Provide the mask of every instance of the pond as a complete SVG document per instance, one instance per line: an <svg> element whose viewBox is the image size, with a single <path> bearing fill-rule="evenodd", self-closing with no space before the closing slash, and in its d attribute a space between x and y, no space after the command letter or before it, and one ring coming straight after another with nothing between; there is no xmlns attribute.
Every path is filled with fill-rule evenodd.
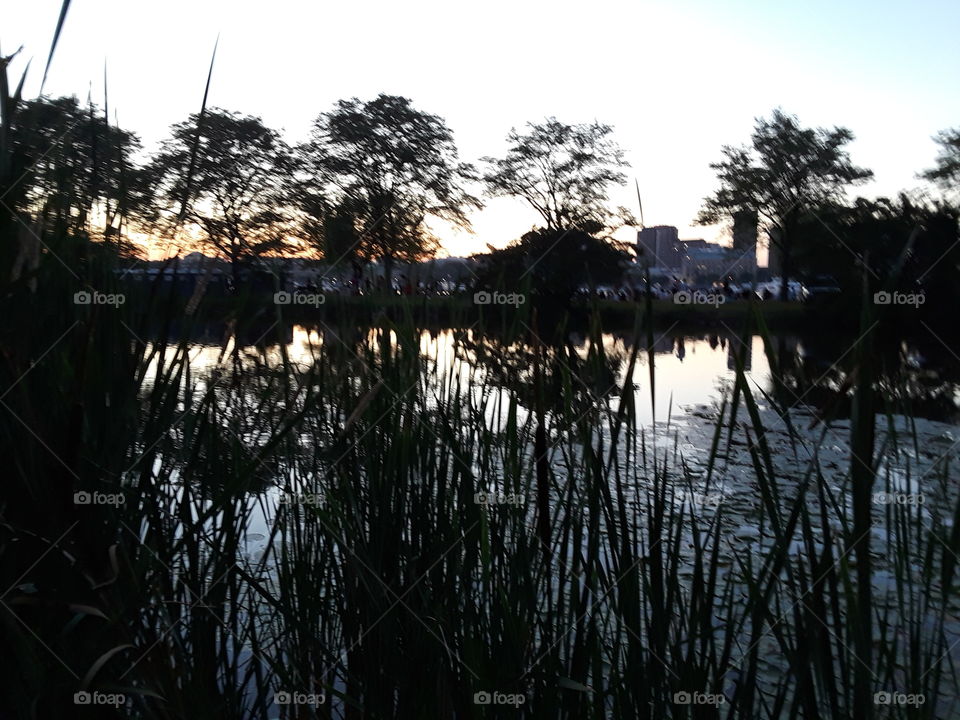
<svg viewBox="0 0 960 720"><path fill-rule="evenodd" d="M612 708L622 701L615 678L636 664L665 663L664 688L750 703L799 692L790 648L827 629L822 641L840 682L851 682L848 582L869 561L873 611L885 620L872 631L879 654L873 691L929 694L934 717L949 717L957 698L955 678L929 674L935 665L960 662L956 596L941 538L952 531L958 491L954 469L960 461L957 368L927 347L898 344L877 350L876 416L868 555L861 554L852 527L856 504L851 477L851 347L814 337L753 335L745 343L732 333L670 332L638 339L627 333L571 334L550 344L530 333L505 336L460 329L401 330L292 325L276 339L275 327L242 344L198 342L189 349L190 382L214 407L209 416L225 446L240 447L240 461L226 470L199 451L196 467L181 467L188 436L174 434L156 462L174 488L210 472L228 483L230 471L246 478L228 513L241 540L234 549L245 573L282 604L307 591L323 627L314 639L261 599L250 612L263 615L240 652L246 662L272 667L301 643L322 642L321 670L284 690L309 694L322 687L341 711L348 696L376 692L383 681L357 647L392 633L418 636L422 652L446 652L452 683L477 689L522 694L542 708L554 682L543 656L577 687L575 649L561 641L585 608L606 669L592 678L594 691L608 693ZM470 633L483 633L493 646L512 643L483 623L503 620L500 594L521 612L525 638L510 669L471 653ZM692 640L702 644L695 683L681 668ZM930 667L912 674L903 663L907 652L920 653ZM824 607L805 608L812 587ZM798 603L812 617L789 617ZM168 502L182 503L181 490L172 490Z"/></svg>

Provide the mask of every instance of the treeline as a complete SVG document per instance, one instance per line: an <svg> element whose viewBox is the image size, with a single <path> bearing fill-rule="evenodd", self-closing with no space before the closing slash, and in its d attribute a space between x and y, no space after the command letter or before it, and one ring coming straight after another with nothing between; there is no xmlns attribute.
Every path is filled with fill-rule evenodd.
<svg viewBox="0 0 960 720"><path fill-rule="evenodd" d="M960 129L943 132L936 139L941 149L935 167L920 174L944 190L942 198L911 198L905 193L895 199L847 199L848 190L872 178L872 172L853 163L846 148L855 136L846 128L803 128L795 118L777 109L770 118L758 118L749 145L722 148L723 159L710 165L717 174L719 188L705 200L698 221L712 224L741 212L753 218L767 233L771 258L781 277L781 299L786 297L788 279L824 275L835 277L853 306L858 303L864 283L870 293L889 292L923 293L932 304L960 299L956 290L960 263L957 202L960 198Z"/></svg>
<svg viewBox="0 0 960 720"><path fill-rule="evenodd" d="M627 208L610 208L609 189L626 182L624 152L614 139L609 124L568 125L552 118L509 133L507 154L472 164L461 159L452 132L441 117L417 109L408 98L382 94L372 100L343 99L317 117L307 140L293 145L257 117L207 106L174 125L155 153L145 154L137 134L111 123L107 109L72 98L21 100L17 94L4 102L2 188L5 216L8 264L23 272L38 261L44 234L101 240L124 256L143 252L130 238L141 232L154 239L180 238L181 248L199 249L228 261L236 274L265 256L299 253L358 268L375 261L383 263L388 279L396 262L414 262L435 254L441 242L429 229L439 220L464 229L485 197L519 197L540 215L541 224L503 249L484 256L479 282L506 290L526 281L534 293L566 296L584 282L616 282L631 258L630 244L619 244L611 237L616 228L638 225ZM871 290L925 291L936 303L954 298L960 255L956 245L960 166L960 130L945 131L937 138L942 150L935 167L922 174L945 190L941 199L847 200L848 190L871 179L872 172L851 162L847 148L854 135L846 128L806 128L794 117L779 110L758 120L748 145L722 147L722 159L712 164L719 187L704 203L697 222L713 224L743 213L755 220L761 238L767 238L786 292L788 279L818 275L834 276L849 296L866 280Z"/></svg>
<svg viewBox="0 0 960 720"><path fill-rule="evenodd" d="M137 134L112 125L105 109L70 98L18 101L11 106L6 138L10 163L5 198L16 222L31 226L36 234L60 232L113 242L123 255L139 252L129 239L136 232L167 238L178 236L189 245L227 260L235 269L269 255L303 252L337 263L383 262L386 266L430 257L440 246L430 229L431 220L469 229L469 212L482 207L481 195L522 197L541 214L546 229L581 227L596 232L616 222L606 205L608 186L625 182L623 152L611 138L611 127L599 124L567 125L552 119L509 134L510 148L504 158L482 158L481 168L461 160L451 131L440 117L415 108L407 98L382 94L372 100L344 99L316 118L309 139L293 146L256 116L208 107L173 125L157 151L144 158Z"/></svg>

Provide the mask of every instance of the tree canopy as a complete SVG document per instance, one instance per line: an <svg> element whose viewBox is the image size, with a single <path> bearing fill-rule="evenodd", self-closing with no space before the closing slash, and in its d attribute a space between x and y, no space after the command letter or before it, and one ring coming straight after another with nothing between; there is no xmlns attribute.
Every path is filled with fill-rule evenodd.
<svg viewBox="0 0 960 720"><path fill-rule="evenodd" d="M781 297L785 298L791 269L793 230L800 213L804 210L841 201L850 185L861 183L872 177L872 172L854 165L846 148L855 136L846 128L803 128L796 117L777 109L770 118L758 118L748 146L723 146L723 159L709 166L716 171L719 185L715 193L705 199L697 220L704 224L715 223L739 211L755 212L770 232L773 252L780 252L782 282Z"/></svg>
<svg viewBox="0 0 960 720"><path fill-rule="evenodd" d="M289 247L289 216L286 210L285 185L291 179L294 165L291 151L276 131L266 127L259 118L215 108L191 116L185 121L174 125L148 170L157 183L157 197L160 207L168 217L194 224L201 230L207 244L233 265L235 276L241 263L254 261L264 255L282 251Z"/></svg>
<svg viewBox="0 0 960 720"><path fill-rule="evenodd" d="M15 181L5 189L4 202L18 212L27 212L77 231L96 230L105 236L116 234L119 224L140 197L138 175L131 158L141 147L136 134L110 124L102 111L91 103L84 107L73 96L64 98L23 101L18 108L10 128L10 175ZM96 227L92 227L95 214L97 218Z"/></svg>
<svg viewBox="0 0 960 720"><path fill-rule="evenodd" d="M620 282L628 256L610 243L579 230L540 229L527 232L518 240L505 248L491 252L485 259L478 277L478 286L491 290L502 290L506 288L519 292L521 288L529 287L536 295L565 302L574 294L580 285L585 283L593 285Z"/></svg>
<svg viewBox="0 0 960 720"><path fill-rule="evenodd" d="M922 173L922 177L937 184L945 190L954 194L955 198L960 200L960 127L940 132L934 139L941 147L934 167Z"/></svg>
<svg viewBox="0 0 960 720"><path fill-rule="evenodd" d="M953 304L956 293L956 278L960 270L960 228L957 209L916 202L902 194L899 198L856 199L853 203L821 206L800 216L797 225L796 264L808 277L831 276L844 291L845 302L832 304L835 309L846 311L851 319L857 316L865 266L871 291L894 290L905 293L923 292L926 301L922 309L924 321L936 325L946 325L951 321L941 310ZM855 257L863 258L860 262L853 262Z"/></svg>
<svg viewBox="0 0 960 720"><path fill-rule="evenodd" d="M482 176L490 197L519 197L541 214L547 230L574 229L595 233L625 222L632 224L633 220L623 207L615 213L608 208L608 195L611 185L621 185L627 180L621 168L627 167L623 152L611 136L613 131L611 126L598 123L569 125L552 117L541 123L529 123L527 132L522 134L514 128L508 135L509 148L504 158L483 158L488 167Z"/></svg>
<svg viewBox="0 0 960 720"><path fill-rule="evenodd" d="M472 166L460 161L452 132L440 117L415 109L408 98L382 94L367 102L355 98L338 101L332 110L319 116L314 125L311 141L300 147L303 169L308 173L309 205L301 203L301 208L320 230L336 219L333 230L339 240L352 234L344 225L344 219L352 220L354 241L344 252L355 252L362 261L383 260L389 269L394 261L415 261L431 254L439 245L427 224L431 218L469 229L468 210L482 206L466 189L466 184L476 175ZM327 254L339 252L338 243L327 238ZM328 257L334 263L339 257Z"/></svg>

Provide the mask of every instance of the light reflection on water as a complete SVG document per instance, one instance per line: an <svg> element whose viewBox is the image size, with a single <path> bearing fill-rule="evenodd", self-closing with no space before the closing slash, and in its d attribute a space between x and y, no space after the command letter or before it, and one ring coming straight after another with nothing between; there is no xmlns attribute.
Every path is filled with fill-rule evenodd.
<svg viewBox="0 0 960 720"><path fill-rule="evenodd" d="M653 337L653 381L643 338L632 377L638 426L655 445L675 443L686 462L702 468L711 445L718 407L735 382L737 357L741 356L747 381L764 415L765 434L780 470L787 478L800 478L816 450L828 476L842 477L847 469L849 420L837 419L827 429L814 431L817 410L806 402L807 391L793 391L798 416L791 427L770 409L764 394L773 393L773 378L762 338L754 334L745 353L738 351L742 341L730 335L705 333L695 336L673 333ZM518 342L502 342L469 330L422 330L413 340L422 359L423 409L431 412L453 383L485 395L484 414L488 428L503 428L510 396L532 382L528 345ZM318 362L342 363L378 376L363 348L376 354L385 342L395 349L404 341L395 332L356 328L340 329L296 325L289 329L286 344L242 345L237 355L243 363L255 357L261 368L282 368L285 355L293 370L303 370ZM589 378L573 384L588 407L607 404L614 413L619 407L619 390L625 387L629 361L636 339L627 334L604 333L600 338L611 372L591 386ZM234 358L233 338L223 345L195 344L189 351L191 373L196 379L230 371ZM728 458L718 472L719 492L725 483L743 484L750 473L750 458ZM590 340L571 332L568 349L573 355L554 354L551 360L569 368L579 360L585 363L591 353ZM921 422L918 429L921 449L933 441L954 437L949 425ZM811 357L810 351L797 337L772 338L779 356ZM530 411L521 398L517 412L520 425L528 419ZM893 482L905 471L899 465L889 464ZM814 370L825 377L832 370L824 360ZM934 456L913 459L915 465L929 464ZM790 432L800 432L800 445L795 443ZM741 467L724 476L739 459ZM602 433L609 429L601 422Z"/></svg>
<svg viewBox="0 0 960 720"><path fill-rule="evenodd" d="M654 347L656 420L661 422L681 416L692 406L712 404L719 400L722 388L731 386L735 377L734 352L740 341L716 335L697 337L670 334L655 337ZM419 335L419 352L424 359L428 379L439 384L456 378L465 379L473 369L478 380L486 376L482 368L477 368L476 354L466 346L481 340L482 336L470 330L462 331L446 329L437 331L422 330ZM354 343L364 342L376 347L381 341L377 330L358 331L347 339L328 328L310 328L294 324L291 339L285 345L285 352L290 364L302 369L322 359L326 348L341 350L348 362L364 363ZM229 370L235 347L231 337L224 345L194 344L189 349L191 374L199 378L215 370ZM627 335L605 333L602 337L605 355L618 360L615 374L607 384L612 391L624 385L632 343ZM646 350L641 348L633 375L640 424L650 425L653 418L650 393L650 372ZM754 335L747 353L745 369L747 376L763 390L769 390L771 379L762 339ZM283 353L279 344L241 346L241 357L257 356L266 367L281 367L283 362ZM572 333L572 345L580 358L585 359L589 351L589 340ZM156 360L147 372L147 386L151 385L156 372ZM395 348L401 340L390 330L387 340ZM601 399L603 388L591 388L595 399ZM617 408L616 398L612 398L612 407Z"/></svg>
<svg viewBox="0 0 960 720"><path fill-rule="evenodd" d="M654 383L646 350L640 349L632 379L639 425L655 442L674 439L695 474L703 470L702 457L709 451L716 406L735 381L739 341L731 336L670 334L654 338ZM532 369L523 363L530 349L521 345L495 342L469 330L421 330L413 341L423 361L424 408L429 411L448 383L473 381L489 395L504 400L518 388L505 381L518 376L521 385L530 382ZM752 468L742 442L738 449L727 448L728 458L717 466L712 485L686 484L672 474L674 512L710 517L723 505L725 552L721 560L721 574L736 571L732 556L761 555L772 539L758 527L759 500ZM285 344L245 345L235 349L230 339L224 346L197 344L190 349L190 372L199 379L216 371L229 372L235 357L253 359L269 369L282 367L285 356L294 369L305 369L317 361L360 366L368 364L363 349L370 349L374 357L384 342L395 348L405 341L391 330L384 338L376 330L312 328L297 325ZM795 450L785 427L768 407L762 395L773 391L773 379L761 336L754 335L742 356L747 379L762 409L770 443L781 479L798 480L810 458ZM938 460L953 438L942 423L924 423L919 429L919 449L912 461L914 473L908 481L901 466L880 465L880 486L899 493L929 492L930 502L916 513L917 522L929 523L932 511L944 516L953 499L918 484L917 479ZM628 362L636 341L627 334L604 333L600 338L612 372L593 385L585 378L582 393L588 402L608 402L614 411L619 407L618 391L625 385ZM849 450L849 421L839 420L817 449L826 481L849 517L849 499L844 490ZM248 560L259 561L270 542L284 542L270 533L283 490L275 486L258 499L247 498L252 510L246 533ZM553 355L554 362L586 362L591 354L588 339L573 334L570 338L570 355ZM803 342L794 338L774 338L778 353L810 358L813 354ZM877 558L875 590L884 595L892 577L882 557ZM819 430L811 432L814 409L803 408L801 435L813 445ZM490 414L507 403L489 402L486 418L490 428L504 427L503 415ZM626 493L626 503L643 505L646 485L638 483ZM876 548L885 548L888 527L879 522L874 529ZM831 371L831 363L816 359L815 375L827 377ZM946 629L951 638L960 638L960 626L952 624ZM804 546L794 539L788 552L802 554ZM287 478L291 493L301 492L294 479ZM518 411L518 422L522 424L528 413L522 406ZM776 647L771 644L765 651L776 657ZM878 519L884 508L876 507Z"/></svg>

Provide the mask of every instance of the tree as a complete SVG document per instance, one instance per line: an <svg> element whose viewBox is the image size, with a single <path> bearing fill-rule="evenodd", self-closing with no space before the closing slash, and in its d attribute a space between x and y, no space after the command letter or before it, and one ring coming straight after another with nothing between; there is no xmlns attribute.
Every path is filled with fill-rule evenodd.
<svg viewBox="0 0 960 720"><path fill-rule="evenodd" d="M960 228L957 209L948 206L913 201L904 194L897 198L857 199L850 205L825 205L800 217L796 235L801 241L795 247L797 259L810 273L832 275L844 291L838 300L849 299L849 307L843 308L854 322L858 311L856 306L863 281L861 270L850 261L854 254L865 259L871 292L885 290L906 293L923 293L925 301L918 311L914 309L908 314L923 318L925 322L949 325L949 319L941 309L955 306L960 298L955 278L960 274Z"/></svg>
<svg viewBox="0 0 960 720"><path fill-rule="evenodd" d="M776 109L770 119L757 118L749 147L723 146L724 160L710 165L717 173L720 186L714 195L706 198L697 219L701 224L712 224L739 211L756 212L766 226L772 243L771 252L778 251L782 265L780 299L787 300L788 284L792 271L793 242L798 219L806 209L842 201L847 186L864 182L873 176L871 171L853 165L845 148L854 136L847 128L802 128L796 117Z"/></svg>
<svg viewBox="0 0 960 720"><path fill-rule="evenodd" d="M538 297L556 300L563 307L580 286L618 282L622 278L624 267L628 261L628 255L604 240L596 238L581 230L535 229L523 235L521 239L504 248L479 257L482 265L478 275L478 287L490 290L513 288L520 289L528 285Z"/></svg>
<svg viewBox="0 0 960 720"><path fill-rule="evenodd" d="M940 132L934 139L941 147L934 167L922 173L922 177L942 187L945 191L954 193L960 199L960 127Z"/></svg>
<svg viewBox="0 0 960 720"><path fill-rule="evenodd" d="M35 216L43 223L73 233L98 233L105 237L118 237L121 226L140 196L136 171L130 157L139 150L140 142L135 134L110 124L105 116L91 103L85 108L73 97L20 102L10 127L8 146L11 183L4 190L4 203L15 212Z"/></svg>
<svg viewBox="0 0 960 720"><path fill-rule="evenodd" d="M292 153L276 131L267 128L259 118L214 108L191 116L185 121L174 125L148 170L158 185L157 195L162 209L170 216L198 228L202 233L206 244L231 264L234 287L239 288L241 266L255 262L266 255L289 248L290 219L285 209L285 184L291 179L294 168Z"/></svg>
<svg viewBox="0 0 960 720"><path fill-rule="evenodd" d="M465 183L475 178L473 167L460 161L452 133L441 118L415 109L408 98L383 94L365 102L355 98L338 101L332 110L318 116L309 142L300 148L302 167L308 174L306 186L312 194L326 196L327 204L301 205L301 210L314 217L327 236L324 246L328 254L345 237L354 236L356 255L362 262L383 261L388 289L395 261L416 261L433 254L439 243L426 225L430 218L446 221L456 226L470 228L467 211L482 204L465 190ZM352 232L343 222L351 217L353 225Z"/></svg>
<svg viewBox="0 0 960 720"><path fill-rule="evenodd" d="M488 167L483 177L489 196L521 197L543 217L547 231L575 229L594 234L605 228L635 223L623 207L614 215L607 206L609 186L625 183L626 177L619 169L627 166L621 148L611 139L612 127L600 123L567 125L552 117L539 124L528 123L528 133L521 134L513 128L507 136L510 147L503 159L483 158Z"/></svg>
<svg viewBox="0 0 960 720"><path fill-rule="evenodd" d="M363 210L355 207L349 198L341 199L339 203L332 206L316 194L313 206L301 203L300 207L303 212L302 226L306 231L307 237L311 245L326 262L330 269L349 267L351 271L351 281L356 289L360 288L365 259L360 255L362 238L358 230L359 220L364 217Z"/></svg>

